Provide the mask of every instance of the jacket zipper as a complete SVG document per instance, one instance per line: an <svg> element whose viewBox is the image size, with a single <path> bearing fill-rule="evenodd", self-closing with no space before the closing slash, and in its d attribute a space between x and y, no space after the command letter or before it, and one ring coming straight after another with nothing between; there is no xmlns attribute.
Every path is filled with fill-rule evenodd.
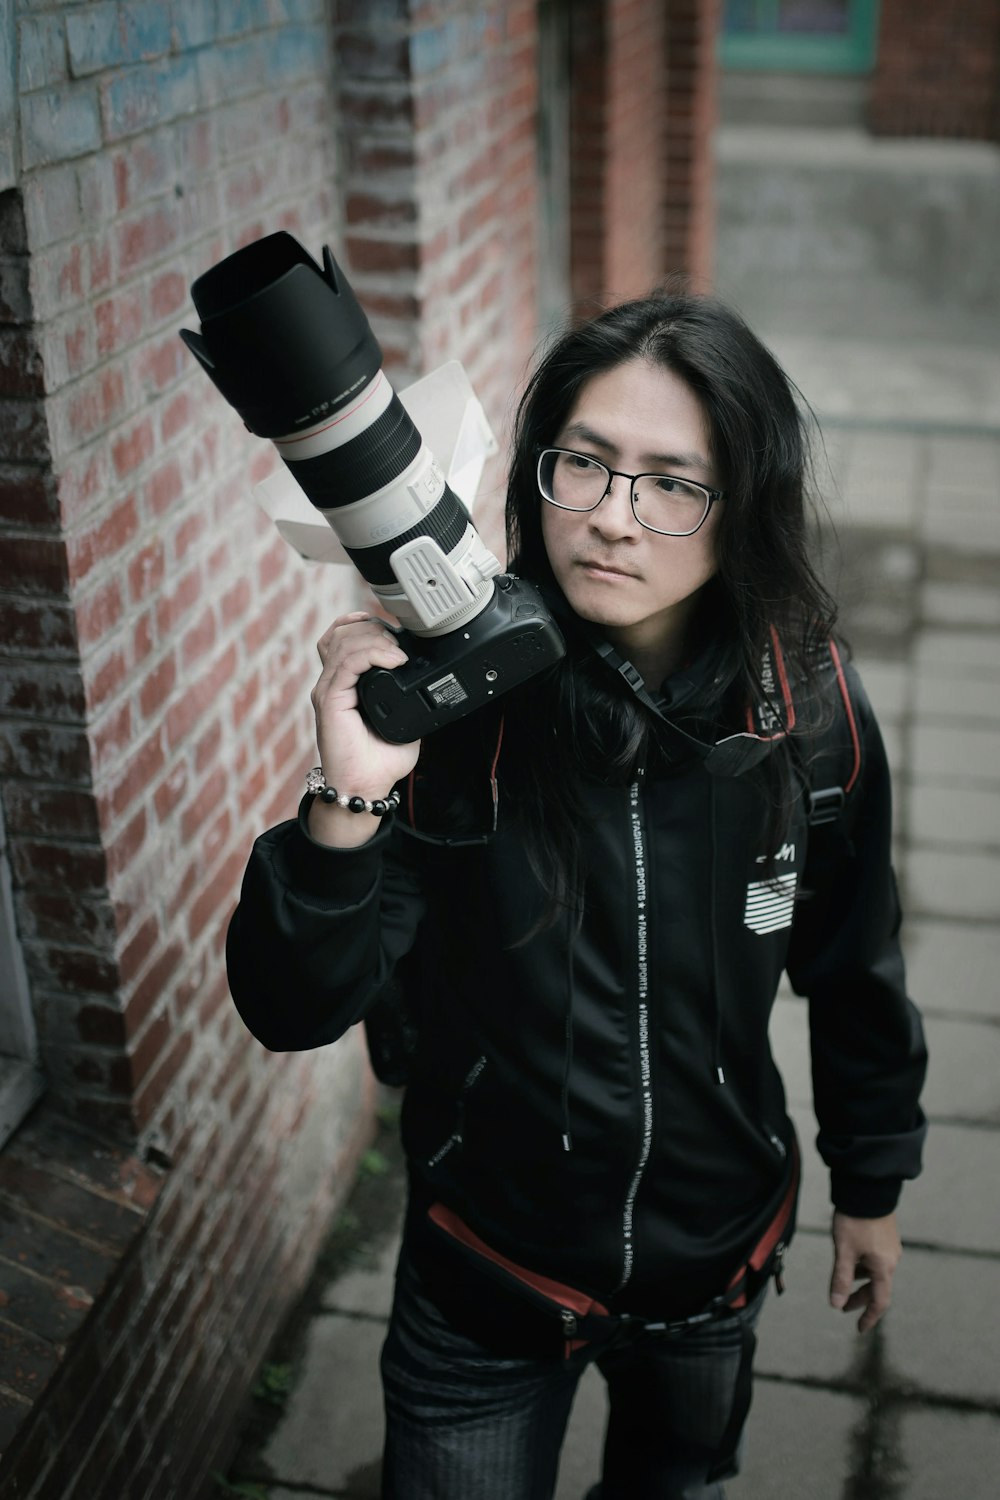
<svg viewBox="0 0 1000 1500"><path fill-rule="evenodd" d="M630 1280L634 1265L634 1212L636 1199L650 1154L653 1131L653 1119L648 1004L648 951L646 861L640 804L640 784L642 772L640 767L639 778L630 787L630 815L636 887L637 1020L642 1111L642 1136L638 1159L626 1196L623 1213L623 1272L616 1291L622 1290Z"/></svg>
<svg viewBox="0 0 1000 1500"><path fill-rule="evenodd" d="M467 1095L478 1079L486 1064L486 1055L481 1055L467 1074L460 1090L456 1106L456 1120L454 1130L444 1143L427 1161L428 1167L434 1167L456 1146L461 1146L463 1139L465 1107Z"/></svg>

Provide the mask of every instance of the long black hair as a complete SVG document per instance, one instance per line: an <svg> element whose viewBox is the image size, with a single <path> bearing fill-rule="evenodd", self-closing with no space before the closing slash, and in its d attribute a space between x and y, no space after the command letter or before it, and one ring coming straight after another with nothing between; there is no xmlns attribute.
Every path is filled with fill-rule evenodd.
<svg viewBox="0 0 1000 1500"><path fill-rule="evenodd" d="M705 588L688 653L710 644L713 670L705 675L698 702L687 709L703 726L728 732L745 727L746 707L767 701L775 689L763 663L775 631L799 699L809 698L817 649L832 634L836 607L813 567L809 496L810 464L807 417L779 363L735 311L704 295L670 291L621 304L561 336L540 360L517 411L507 496L506 521L510 569L558 593L542 536L541 501L536 481L537 450L554 442L590 378L637 359L678 375L698 398L707 419L718 482L726 492L716 529L717 575ZM534 865L548 892L551 917L559 907L579 908L578 827L584 808L583 778L596 772L605 779L628 777L658 731L655 720L614 672L570 632L570 651L558 668L513 697L506 718L517 815ZM771 754L763 778L769 789L774 834L787 815L791 782L787 753Z"/></svg>

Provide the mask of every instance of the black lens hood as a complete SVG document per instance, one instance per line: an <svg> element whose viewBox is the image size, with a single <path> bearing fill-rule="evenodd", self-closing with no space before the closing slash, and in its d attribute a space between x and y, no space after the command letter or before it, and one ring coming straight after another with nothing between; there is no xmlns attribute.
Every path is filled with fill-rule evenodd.
<svg viewBox="0 0 1000 1500"><path fill-rule="evenodd" d="M218 263L192 284L192 298L202 321L200 335L183 329L181 335L227 401L238 411L248 428L260 437L275 438L313 426L348 403L376 375L382 363L382 351L347 280L325 246L322 270L291 235L282 231L257 240Z"/></svg>

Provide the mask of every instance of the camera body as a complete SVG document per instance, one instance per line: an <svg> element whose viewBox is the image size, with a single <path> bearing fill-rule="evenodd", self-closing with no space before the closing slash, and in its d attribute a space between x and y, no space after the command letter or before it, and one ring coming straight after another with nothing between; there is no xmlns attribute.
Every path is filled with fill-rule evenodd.
<svg viewBox="0 0 1000 1500"><path fill-rule="evenodd" d="M200 334L182 329L181 337L251 432L269 439L312 505L320 511L379 602L404 627L401 641L411 660L398 672L372 671L358 684L362 710L383 739L406 743L464 715L556 661L565 653L561 635L534 587L501 573L501 563L483 542L466 507L453 491L381 368L382 353L354 293L325 246L321 270L289 233L279 232L252 243L220 262L192 284L192 296L202 321Z"/></svg>
<svg viewBox="0 0 1000 1500"><path fill-rule="evenodd" d="M359 694L364 715L382 738L394 743L408 743L488 703L496 696L530 678L564 654L563 640L536 588L526 581L503 573L485 609L475 617L471 628L442 637L421 638L403 630L397 636L410 660L393 671L374 667L359 680Z"/></svg>

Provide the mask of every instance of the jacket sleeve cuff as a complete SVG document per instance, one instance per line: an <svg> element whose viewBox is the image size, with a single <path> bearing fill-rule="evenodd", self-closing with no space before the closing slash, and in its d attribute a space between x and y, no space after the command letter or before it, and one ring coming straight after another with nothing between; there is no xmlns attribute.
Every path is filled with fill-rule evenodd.
<svg viewBox="0 0 1000 1500"><path fill-rule="evenodd" d="M376 833L366 844L350 849L338 849L318 842L309 833L307 821L313 797L306 793L299 805L297 822L290 825L282 852L289 885L304 897L324 900L332 904L357 904L371 892L380 872L383 852L389 838L392 814L385 815Z"/></svg>
<svg viewBox="0 0 1000 1500"><path fill-rule="evenodd" d="M876 1178L855 1176L833 1170L831 1174L831 1197L835 1209L852 1217L865 1218L880 1218L892 1213L897 1206L902 1188L902 1177L882 1177Z"/></svg>

